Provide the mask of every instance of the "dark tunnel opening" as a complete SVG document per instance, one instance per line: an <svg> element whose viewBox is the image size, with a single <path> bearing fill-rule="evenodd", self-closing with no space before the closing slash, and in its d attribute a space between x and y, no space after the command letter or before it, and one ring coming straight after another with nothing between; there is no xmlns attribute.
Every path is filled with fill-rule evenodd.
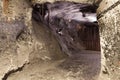
<svg viewBox="0 0 120 80"><path fill-rule="evenodd" d="M100 44L99 27L97 22L96 11L97 7L93 5L89 4L77 3L72 2L56 1L58 2L51 3L37 4L33 5L33 10L32 15L33 21L34 19L37 23L41 23L44 24L46 28L50 30L53 35L55 36L58 41L62 51L68 55L70 57L67 57L65 61L61 62L63 63L58 66L61 68L70 71L72 70L74 72L81 72L82 70L82 75L80 74L84 79L82 80L96 80L93 78L98 77L101 69L101 59L100 48ZM40 25L39 27L41 27ZM72 69L71 67L72 65Z"/></svg>
<svg viewBox="0 0 120 80"><path fill-rule="evenodd" d="M32 16L35 21L42 23L47 26L56 37L60 45L62 50L69 55L70 54L76 53L82 51L80 50L85 50L100 51L100 44L99 27L97 21L96 12L97 6L89 4L77 3L72 2L68 2L56 1L58 2L51 3L37 4L33 5L33 9Z"/></svg>

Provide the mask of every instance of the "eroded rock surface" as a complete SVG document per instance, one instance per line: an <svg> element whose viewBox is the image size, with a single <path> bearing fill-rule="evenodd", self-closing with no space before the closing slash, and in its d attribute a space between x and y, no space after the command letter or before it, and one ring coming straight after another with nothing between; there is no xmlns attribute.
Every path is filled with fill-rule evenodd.
<svg viewBox="0 0 120 80"><path fill-rule="evenodd" d="M113 80L119 80L120 78L120 45L119 47L120 43L120 9L119 11L120 7L120 1L118 0L111 1L103 0L100 5L99 9L98 10L98 14L101 13L99 17L99 20L98 20L100 27L100 31L101 45L102 55L103 53L106 59L106 67L107 67L105 71L106 72L105 74L103 70L103 72L104 74L109 75L110 79Z"/></svg>
<svg viewBox="0 0 120 80"><path fill-rule="evenodd" d="M92 4L96 1L94 0L31 0L33 4L34 3L43 3L48 2L52 3L56 1L68 1L72 2L85 3L91 3Z"/></svg>
<svg viewBox="0 0 120 80"><path fill-rule="evenodd" d="M31 21L31 10L32 10L28 5L27 1L15 0L3 0L5 1L0 1L0 12L1 10L0 17L0 80L6 80L10 74L11 74L18 71L23 68L29 63L33 61L33 63L35 58L35 60L39 59L39 61L45 61L63 59L61 58L65 57L64 53L62 53L60 48L57 42L54 37L51 37L50 32L46 33L44 29L43 28L39 29L44 32L41 32L42 35L40 36L39 34L39 38L38 42L34 35L36 35L39 33L32 33L35 32L40 32L39 30L35 31L33 29ZM42 39L44 35L49 35L49 37L47 36ZM4 9L8 9L8 11L5 10L5 13L4 10ZM39 24L38 28L40 26ZM5 5L8 4L7 6ZM9 2L6 2L7 1Z"/></svg>
<svg viewBox="0 0 120 80"><path fill-rule="evenodd" d="M1 21L0 24L0 29L1 27L0 34L0 58L1 62L0 63L0 70L1 68L0 74L0 78L2 79L6 73L12 70L14 70L18 69L18 68L23 66L25 64L29 62L29 56L28 58L30 51L31 53L31 46L28 44L26 44L26 47L24 43L29 43L24 41L25 40L26 40L28 39L24 37L23 39L24 39L23 42L19 41L21 40L17 38L20 38L20 34L24 32L25 27L26 27L23 22L20 21L6 22Z"/></svg>

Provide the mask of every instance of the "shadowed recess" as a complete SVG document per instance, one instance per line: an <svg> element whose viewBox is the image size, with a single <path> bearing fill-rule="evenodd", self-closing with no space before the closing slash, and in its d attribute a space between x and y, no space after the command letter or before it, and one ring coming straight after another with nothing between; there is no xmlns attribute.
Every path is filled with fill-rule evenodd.
<svg viewBox="0 0 120 80"><path fill-rule="evenodd" d="M69 2L63 2L57 1L59 2L51 3L37 4L33 5L33 13L32 11L33 19L34 19L38 22L40 22L46 25L56 37L63 51L69 55L76 53L82 50L91 50L100 51L99 31L98 24L97 25L96 11L97 7L95 5L79 3Z"/></svg>

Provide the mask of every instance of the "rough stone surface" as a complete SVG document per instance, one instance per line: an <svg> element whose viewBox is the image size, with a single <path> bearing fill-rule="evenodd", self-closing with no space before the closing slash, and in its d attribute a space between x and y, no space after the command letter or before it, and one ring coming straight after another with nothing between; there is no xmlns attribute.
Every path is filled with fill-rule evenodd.
<svg viewBox="0 0 120 80"><path fill-rule="evenodd" d="M9 71L18 69L18 68L23 66L25 64L29 62L29 53L31 52L32 48L32 46L28 44L27 39L30 43L29 39L30 40L27 36L27 38L24 37L23 39L25 40L21 41L18 41L21 39L17 39L18 37L21 38L23 38L18 36L19 34L20 32L21 34L21 30L24 30L21 28L25 27L24 23L22 22L10 22L12 23L4 22L0 22L0 29L1 27L0 34L0 61L1 59L0 66L0 70L1 68L0 75L0 79L2 79L6 73L10 72Z"/></svg>
<svg viewBox="0 0 120 80"><path fill-rule="evenodd" d="M19 0L21 1L17 0L3 0L2 3L2 16L5 16L3 17L8 18L6 19L10 21L11 20L16 20L14 19L20 20L25 18L26 17L26 13L27 13L30 7L28 4L27 0Z"/></svg>
<svg viewBox="0 0 120 80"><path fill-rule="evenodd" d="M35 46L34 45L35 49L33 53L31 53L30 58L33 59L38 58L42 60L58 60L64 57L64 53L62 52L58 43L56 39L46 26L45 26L41 24L39 24L33 20L32 19L33 29L33 37L35 40L35 44L34 42Z"/></svg>
<svg viewBox="0 0 120 80"><path fill-rule="evenodd" d="M39 61L48 61L61 59L66 56L64 54L63 52L62 52L57 42L50 32L44 32L47 31L43 28L39 29L43 32L40 33L40 31L39 30L35 31L33 29L31 21L31 12L32 10L28 4L29 4L27 1L23 0L0 0L0 16L1 14L0 19L0 80L6 80L11 73L16 72L20 70L29 63L35 60L39 59ZM39 37L39 40L37 40L35 35L38 35L36 34L42 34L36 37ZM47 36L45 35L49 35L49 37ZM36 26L39 27L40 25ZM6 9L8 10L3 10ZM37 33L38 31L39 33ZM6 2L7 1L9 2ZM46 37L43 37L44 36Z"/></svg>
<svg viewBox="0 0 120 80"><path fill-rule="evenodd" d="M81 3L88 3L92 4L96 1L94 0L32 0L33 3L40 3L51 2L52 3L56 1L68 1Z"/></svg>
<svg viewBox="0 0 120 80"><path fill-rule="evenodd" d="M102 17L97 21L99 21L100 29L101 46L101 50L104 55L106 59L106 64L108 68L106 71L106 73L103 71L104 74L108 74L111 79L112 80L120 80L120 45L119 47L120 43L120 4L118 5L114 8L111 9L113 10L110 10L103 15L103 17ZM107 2L110 4L111 4L111 2ZM102 9L101 11L105 9L100 8Z"/></svg>
<svg viewBox="0 0 120 80"><path fill-rule="evenodd" d="M109 7L113 6L111 7L114 7L116 4L117 6L119 2L120 4L120 1L118 0L102 0L99 6L100 6L98 9L98 14L100 14L108 9L113 9Z"/></svg>
<svg viewBox="0 0 120 80"><path fill-rule="evenodd" d="M1 0L0 3L1 4L0 7L1 14L0 19L0 61L1 59L0 66L0 80L4 80L6 76L9 72L13 70L17 70L18 68L22 68L23 66L29 62L29 53L31 53L32 49L32 45L30 45L31 41L30 35L27 34L30 32L28 32L24 21L17 20L17 18L14 22L15 17L10 16L11 15L12 15L11 12L8 16L8 13L4 13L6 12L4 9L4 8L9 9L13 8L6 4L10 3L8 2L4 2L9 0ZM11 21L10 17L13 19ZM25 35L26 37L23 36ZM21 35L22 33L22 37Z"/></svg>
<svg viewBox="0 0 120 80"><path fill-rule="evenodd" d="M2 6L2 1L0 1L0 18L2 15L2 7L1 4Z"/></svg>

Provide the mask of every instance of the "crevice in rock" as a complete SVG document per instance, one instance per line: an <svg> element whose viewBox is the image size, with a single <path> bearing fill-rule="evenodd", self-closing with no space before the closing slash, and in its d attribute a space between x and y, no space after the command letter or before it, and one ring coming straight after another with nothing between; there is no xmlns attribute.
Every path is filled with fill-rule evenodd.
<svg viewBox="0 0 120 80"><path fill-rule="evenodd" d="M3 80L7 80L10 75L19 71L22 71L26 64L27 65L29 63L26 63L24 64L20 67L19 67L16 69L11 70L5 74L3 78L1 79Z"/></svg>

